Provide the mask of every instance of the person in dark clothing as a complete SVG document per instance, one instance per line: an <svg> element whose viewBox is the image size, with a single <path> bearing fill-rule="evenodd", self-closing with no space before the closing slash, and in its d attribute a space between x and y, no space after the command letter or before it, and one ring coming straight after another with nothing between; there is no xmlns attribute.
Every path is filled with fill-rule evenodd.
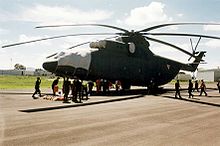
<svg viewBox="0 0 220 146"><path fill-rule="evenodd" d="M189 80L189 84L188 89L189 97L190 99L192 96L192 99L194 95L192 93L193 88L193 84L191 80Z"/></svg>
<svg viewBox="0 0 220 146"><path fill-rule="evenodd" d="M220 81L218 81L217 86L220 94Z"/></svg>
<svg viewBox="0 0 220 146"><path fill-rule="evenodd" d="M65 79L63 84L64 98L64 103L68 103L68 97L70 89L70 86L71 84L68 78L66 80Z"/></svg>
<svg viewBox="0 0 220 146"><path fill-rule="evenodd" d="M92 94L92 90L94 85L93 81L89 81L88 83L89 93L87 93L91 95Z"/></svg>
<svg viewBox="0 0 220 146"><path fill-rule="evenodd" d="M104 79L102 83L103 89L103 94L106 95L106 94L109 90L109 84L108 80L106 80Z"/></svg>
<svg viewBox="0 0 220 146"><path fill-rule="evenodd" d="M207 94L205 90L206 90L206 86L203 80L201 80L202 84L201 82L200 89L201 89L199 97L200 96L201 96L204 91L205 95L206 97L207 95Z"/></svg>
<svg viewBox="0 0 220 146"><path fill-rule="evenodd" d="M76 80L74 80L72 86L71 84L72 94L72 101L76 103L77 103L77 98L76 85Z"/></svg>
<svg viewBox="0 0 220 146"><path fill-rule="evenodd" d="M82 98L84 101L84 96L86 96L85 100L88 100L88 92L87 83L86 82L82 82Z"/></svg>
<svg viewBox="0 0 220 146"><path fill-rule="evenodd" d="M75 84L76 92L76 97L78 94L79 100L80 103L82 99L81 96L82 98L82 92L81 94L82 90L82 83L78 80L80 79L77 79L74 84Z"/></svg>
<svg viewBox="0 0 220 146"><path fill-rule="evenodd" d="M40 98L41 97L41 93L40 88L41 81L40 77L37 77L37 79L35 85L35 91L32 96L35 100L36 99L35 96L35 94L39 94Z"/></svg>
<svg viewBox="0 0 220 146"><path fill-rule="evenodd" d="M180 87L179 80L177 80L175 84L175 92L176 90L175 95L175 97L176 99L178 94L179 98L182 98L180 94Z"/></svg>
<svg viewBox="0 0 220 146"><path fill-rule="evenodd" d="M116 80L115 85L117 93L118 92L120 87L121 87L121 82L118 80Z"/></svg>
<svg viewBox="0 0 220 146"><path fill-rule="evenodd" d="M55 92L55 88L54 88L57 84L58 86L59 78L58 76L57 79L54 80L52 84L52 89L54 97L56 93Z"/></svg>
<svg viewBox="0 0 220 146"><path fill-rule="evenodd" d="M197 79L195 82L195 87L194 91L197 90L195 91L199 92L198 83Z"/></svg>

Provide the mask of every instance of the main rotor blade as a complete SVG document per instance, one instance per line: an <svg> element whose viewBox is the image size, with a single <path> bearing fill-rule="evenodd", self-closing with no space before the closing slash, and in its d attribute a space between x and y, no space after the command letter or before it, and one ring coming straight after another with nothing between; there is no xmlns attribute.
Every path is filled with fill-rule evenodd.
<svg viewBox="0 0 220 146"><path fill-rule="evenodd" d="M73 48L87 44L91 42L92 41L88 41L88 42L81 43L68 48L67 50L73 49Z"/></svg>
<svg viewBox="0 0 220 146"><path fill-rule="evenodd" d="M220 37L215 36L203 35L197 34L193 34L179 33L141 33L144 35L156 35L154 36L158 35L159 37L159 35L164 36L162 35L167 36L188 36L197 37L201 37L213 39L220 39Z"/></svg>
<svg viewBox="0 0 220 146"><path fill-rule="evenodd" d="M92 41L87 41L89 42L84 42L73 46L68 48L67 50L69 50L77 47L80 46L90 43ZM58 53L59 52L55 53L46 57L47 59L54 56L58 54ZM104 39L111 39L116 37L118 36L113 36L115 37L110 37Z"/></svg>
<svg viewBox="0 0 220 146"><path fill-rule="evenodd" d="M164 41L159 40L154 38L146 37L145 35L145 39L146 38L149 40L163 44L174 48L186 54L195 58L198 58L196 56L192 54L187 51L186 51L183 49L179 47Z"/></svg>
<svg viewBox="0 0 220 146"><path fill-rule="evenodd" d="M220 23L165 23L167 24L163 24L150 27L136 32L145 32L160 28L170 26L185 25L219 25L220 27Z"/></svg>
<svg viewBox="0 0 220 146"><path fill-rule="evenodd" d="M46 59L50 58L58 54L59 53L54 53L54 54L47 56Z"/></svg>
<svg viewBox="0 0 220 146"><path fill-rule="evenodd" d="M86 33L88 34L84 33L86 34L75 34L63 35L50 37L38 39L29 41L21 42L16 43L2 46L2 48L10 47L19 45L31 43L36 42L47 40L55 39L60 38L68 37L77 36L92 35L117 35L117 33Z"/></svg>
<svg viewBox="0 0 220 146"><path fill-rule="evenodd" d="M130 32L129 31L122 28L116 27L111 25L99 24L69 24L67 25L54 25L40 26L34 27L37 28L42 28L57 27L63 27L78 26L98 26L110 28L122 31L126 33Z"/></svg>
<svg viewBox="0 0 220 146"><path fill-rule="evenodd" d="M82 43L81 43L68 48L67 50L69 50L79 46L83 46L82 45L90 43L90 41ZM46 57L47 59L54 56L58 54L58 53L59 52L55 53Z"/></svg>

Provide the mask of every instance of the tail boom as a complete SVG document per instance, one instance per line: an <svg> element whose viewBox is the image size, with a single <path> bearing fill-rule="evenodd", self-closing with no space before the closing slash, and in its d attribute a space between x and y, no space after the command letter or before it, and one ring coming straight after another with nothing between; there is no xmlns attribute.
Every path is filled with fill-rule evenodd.
<svg viewBox="0 0 220 146"><path fill-rule="evenodd" d="M203 58L205 53L207 52L205 51L201 51L197 57L196 55L195 61L194 59L193 63L185 64L183 64L181 70L189 71L193 72L197 69L198 65L202 62L200 61L204 61L201 59Z"/></svg>

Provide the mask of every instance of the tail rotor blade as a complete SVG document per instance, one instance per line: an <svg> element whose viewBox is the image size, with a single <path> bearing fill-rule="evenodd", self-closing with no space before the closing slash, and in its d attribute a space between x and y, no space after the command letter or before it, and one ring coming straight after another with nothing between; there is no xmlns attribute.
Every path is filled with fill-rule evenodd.
<svg viewBox="0 0 220 146"><path fill-rule="evenodd" d="M193 52L194 52L193 44L192 43L192 39L190 38L191 47Z"/></svg>
<svg viewBox="0 0 220 146"><path fill-rule="evenodd" d="M192 40L190 37L190 41L192 52L193 56L194 54L194 50ZM189 62L191 60L192 56L190 56L188 60Z"/></svg>
<svg viewBox="0 0 220 146"><path fill-rule="evenodd" d="M201 39L201 37L200 37L196 45L194 50L196 51L196 49Z"/></svg>

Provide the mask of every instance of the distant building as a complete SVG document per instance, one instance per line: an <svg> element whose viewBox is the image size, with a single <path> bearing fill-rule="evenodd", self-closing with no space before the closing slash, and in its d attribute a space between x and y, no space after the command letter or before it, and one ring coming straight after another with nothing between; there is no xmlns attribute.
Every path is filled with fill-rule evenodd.
<svg viewBox="0 0 220 146"><path fill-rule="evenodd" d="M35 70L34 73L35 76L48 76L52 74L52 73L41 69L39 70Z"/></svg>
<svg viewBox="0 0 220 146"><path fill-rule="evenodd" d="M177 79L181 81L187 81L193 78L192 77L190 74L186 74L185 72L179 72L175 78L176 81Z"/></svg>
<svg viewBox="0 0 220 146"><path fill-rule="evenodd" d="M25 72L26 71L22 70L16 70L12 69L14 70L0 70L0 75L25 75L24 71Z"/></svg>
<svg viewBox="0 0 220 146"><path fill-rule="evenodd" d="M219 69L215 69L203 70L198 70L197 74L197 78L198 80L202 80L202 79L209 82L215 82L220 81L220 69L218 68Z"/></svg>
<svg viewBox="0 0 220 146"><path fill-rule="evenodd" d="M29 76L46 76L51 75L51 73L44 70L33 71L29 70L17 70L11 69L13 70L0 70L0 75L11 75L24 76L22 75Z"/></svg>

